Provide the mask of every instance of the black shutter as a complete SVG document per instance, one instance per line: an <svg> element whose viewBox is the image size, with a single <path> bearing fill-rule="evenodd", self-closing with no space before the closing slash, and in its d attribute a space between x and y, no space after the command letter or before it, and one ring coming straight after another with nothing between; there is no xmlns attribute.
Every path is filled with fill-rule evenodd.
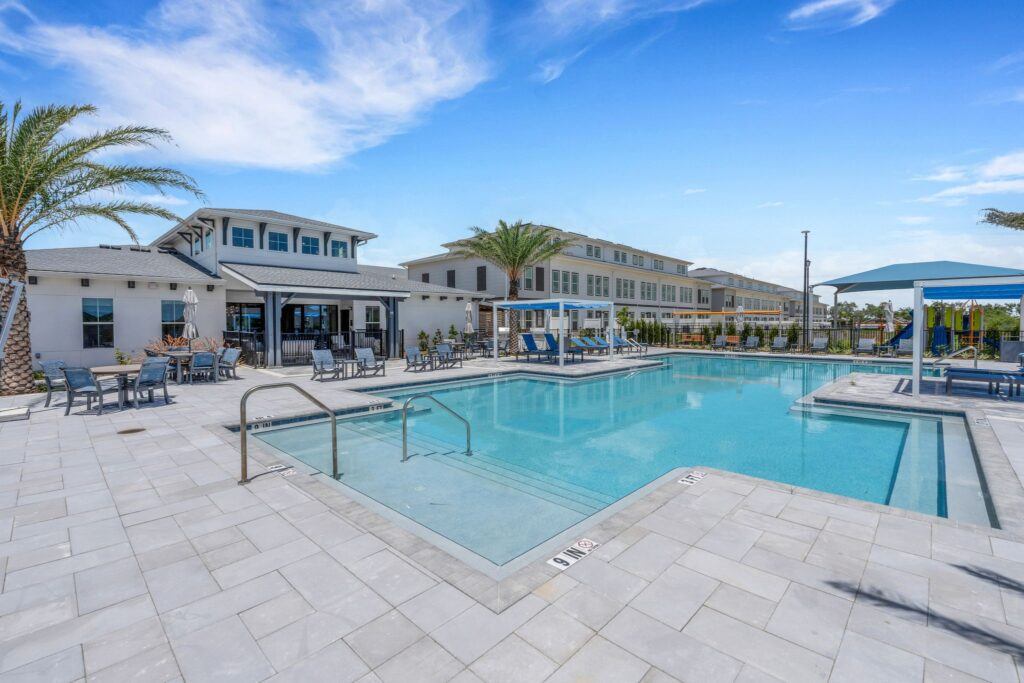
<svg viewBox="0 0 1024 683"><path fill-rule="evenodd" d="M422 273L421 276L421 281L424 283L429 283L430 279L429 277L429 273Z"/></svg>
<svg viewBox="0 0 1024 683"><path fill-rule="evenodd" d="M477 277L477 291L485 291L487 288L487 271L486 266L479 266L476 273Z"/></svg>
<svg viewBox="0 0 1024 683"><path fill-rule="evenodd" d="M229 217L222 217L222 242L225 247L228 243L228 233Z"/></svg>
<svg viewBox="0 0 1024 683"><path fill-rule="evenodd" d="M446 275L446 282L447 286L451 288L455 288L455 270L447 270Z"/></svg>
<svg viewBox="0 0 1024 683"><path fill-rule="evenodd" d="M536 267L535 272L534 287L535 291L542 292L546 290L545 269L542 267Z"/></svg>

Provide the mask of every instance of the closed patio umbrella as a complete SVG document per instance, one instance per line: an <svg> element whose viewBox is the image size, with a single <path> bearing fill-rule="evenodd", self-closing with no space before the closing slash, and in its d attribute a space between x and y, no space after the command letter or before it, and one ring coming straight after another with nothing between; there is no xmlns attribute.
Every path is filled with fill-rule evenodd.
<svg viewBox="0 0 1024 683"><path fill-rule="evenodd" d="M465 309L466 320L464 328L464 334L471 334L475 333L473 322L473 316L472 303L467 302Z"/></svg>
<svg viewBox="0 0 1024 683"><path fill-rule="evenodd" d="M184 319L183 337L190 339L194 339L199 337L197 325L197 316L198 298L190 286L183 297L184 307L183 315Z"/></svg>
<svg viewBox="0 0 1024 683"><path fill-rule="evenodd" d="M882 304L885 318L885 325L884 329L886 334L893 334L895 331L893 306L891 301L887 301Z"/></svg>

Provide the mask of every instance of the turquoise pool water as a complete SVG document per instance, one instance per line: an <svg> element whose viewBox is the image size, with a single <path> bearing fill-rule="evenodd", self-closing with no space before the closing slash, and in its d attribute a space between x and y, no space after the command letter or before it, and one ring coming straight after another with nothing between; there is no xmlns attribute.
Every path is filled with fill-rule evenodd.
<svg viewBox="0 0 1024 683"><path fill-rule="evenodd" d="M937 515L947 515L946 431L957 427L950 420L910 414L807 410L793 403L820 386L853 371L907 374L901 366L674 355L661 368L583 380L564 380L530 376L504 377L429 387L429 392L471 422L473 455L466 457L464 425L424 400L410 418L410 461L401 463L401 416L391 413L338 421L343 483L451 541L500 566L668 472L684 465L712 467ZM322 422L257 434L261 440L325 472L329 426ZM407 396L424 391L423 386L384 393L400 404Z"/></svg>

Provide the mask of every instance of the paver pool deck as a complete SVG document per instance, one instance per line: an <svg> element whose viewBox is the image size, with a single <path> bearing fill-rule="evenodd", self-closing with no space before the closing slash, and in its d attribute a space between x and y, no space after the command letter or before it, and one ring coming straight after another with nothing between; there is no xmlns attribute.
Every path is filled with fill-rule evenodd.
<svg viewBox="0 0 1024 683"><path fill-rule="evenodd" d="M916 403L897 376L853 375L821 389L819 400L963 411L1006 529L987 529L715 470L691 486L672 476L582 533L602 545L561 573L542 562L501 583L481 576L346 496L343 489L305 471L264 476L239 487L237 436L223 426L238 421L238 399L247 388L290 376L334 409L354 408L379 400L349 389L519 370L526 364L476 359L461 369L414 375L393 364L384 378L317 383L297 371L240 371L243 379L210 385L171 386L174 403L95 415L77 406L65 418L62 398L44 410L41 395L0 399L0 406L33 404L31 419L0 424L0 680L108 680L571 681L1019 681L1024 660L1024 494L1024 401L966 391L949 399L930 390ZM293 394L283 391L254 394L248 412L253 417L310 412ZM636 361L614 360L566 366L566 375L635 366ZM252 471L276 459L254 444Z"/></svg>

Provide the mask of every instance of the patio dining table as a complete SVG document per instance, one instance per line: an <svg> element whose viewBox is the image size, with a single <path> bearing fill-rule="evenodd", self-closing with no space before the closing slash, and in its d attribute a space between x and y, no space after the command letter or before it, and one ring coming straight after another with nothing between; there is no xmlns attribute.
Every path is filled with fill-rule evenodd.
<svg viewBox="0 0 1024 683"><path fill-rule="evenodd" d="M98 378L114 376L117 380L118 394L118 407L123 408L128 398L128 382L129 376L137 374L141 369L141 364L129 364L119 365L109 365L90 367L91 372Z"/></svg>
<svg viewBox="0 0 1024 683"><path fill-rule="evenodd" d="M174 362L176 370L175 379L177 384L182 384L184 376L183 366L189 365L193 356L193 352L189 351L164 351L159 354L165 357L171 358Z"/></svg>

